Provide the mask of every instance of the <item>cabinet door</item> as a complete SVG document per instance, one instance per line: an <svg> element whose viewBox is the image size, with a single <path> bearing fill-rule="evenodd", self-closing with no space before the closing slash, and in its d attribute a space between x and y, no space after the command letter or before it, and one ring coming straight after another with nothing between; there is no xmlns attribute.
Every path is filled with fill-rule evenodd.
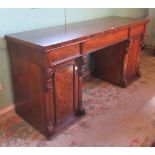
<svg viewBox="0 0 155 155"><path fill-rule="evenodd" d="M66 65L62 65L56 68L54 75L55 87L55 108L56 114L55 112L56 123L64 119L71 114L73 114L75 111L77 107L78 101L78 94L77 96L78 90L78 76L77 69L76 65L72 64L68 64Z"/></svg>
<svg viewBox="0 0 155 155"><path fill-rule="evenodd" d="M137 36L134 38L132 38L131 46L128 59L127 72L127 80L131 80L137 76L138 70L139 60L141 49L140 42L141 44L141 36Z"/></svg>

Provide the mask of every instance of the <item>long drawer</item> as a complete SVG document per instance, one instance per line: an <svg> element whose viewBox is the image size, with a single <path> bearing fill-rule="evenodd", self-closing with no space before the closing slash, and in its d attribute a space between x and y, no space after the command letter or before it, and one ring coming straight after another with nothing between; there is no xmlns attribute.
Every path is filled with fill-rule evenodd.
<svg viewBox="0 0 155 155"><path fill-rule="evenodd" d="M116 30L118 31L114 30L113 32L105 34L103 34L99 36L92 39L88 40L84 42L83 41L82 48L82 54L86 54L94 51L105 47L111 44L118 43L116 42L122 41L128 38L128 29L124 29L122 30Z"/></svg>
<svg viewBox="0 0 155 155"><path fill-rule="evenodd" d="M62 47L55 49L52 50L48 52L47 57L49 63L54 63L59 61L63 61L63 60L78 56L80 55L80 45L78 44L73 44L71 45Z"/></svg>

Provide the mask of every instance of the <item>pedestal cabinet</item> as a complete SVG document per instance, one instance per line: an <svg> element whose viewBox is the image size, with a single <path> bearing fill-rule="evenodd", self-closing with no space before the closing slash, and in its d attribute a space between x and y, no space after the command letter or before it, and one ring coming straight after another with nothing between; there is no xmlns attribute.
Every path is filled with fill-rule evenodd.
<svg viewBox="0 0 155 155"><path fill-rule="evenodd" d="M86 113L82 105L82 82L83 68L85 64L85 57L81 56L77 58L65 60L64 62L58 63L52 63L56 60L51 61L51 55L54 53L48 52L45 54L39 52L31 47L24 45L19 44L13 41L8 41L8 49L10 53L12 68L12 72L13 76L16 108L16 112L28 122L41 132L47 137L50 137L61 130L77 120ZM61 51L61 49L56 49L57 52Z"/></svg>
<svg viewBox="0 0 155 155"><path fill-rule="evenodd" d="M121 86L125 87L130 83L138 76L140 75L139 70L139 61L140 53L143 43L143 38L146 25L149 21L146 19L135 19L120 17L108 17L104 18L81 22L64 26L53 27L8 35L6 35L7 46L10 57L10 62L12 69L12 74L14 93L16 112L25 120L44 135L50 137L61 131L66 127L75 122L85 114L85 110L82 103L82 88L83 78L87 61L87 55L91 54L94 64L92 71L92 75L99 78Z"/></svg>
<svg viewBox="0 0 155 155"><path fill-rule="evenodd" d="M92 74L93 76L107 81L120 86L125 87L133 81L141 76L139 68L140 55L142 50L144 46L144 39L145 27L144 23L139 25L133 26L129 29L128 39L126 41L115 43L115 44L99 50L95 52L91 53L91 56L93 61L93 65Z"/></svg>

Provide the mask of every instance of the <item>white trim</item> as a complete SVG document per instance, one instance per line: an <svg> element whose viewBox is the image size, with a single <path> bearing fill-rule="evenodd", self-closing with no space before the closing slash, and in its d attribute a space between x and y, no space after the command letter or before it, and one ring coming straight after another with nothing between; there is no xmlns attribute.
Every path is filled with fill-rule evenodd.
<svg viewBox="0 0 155 155"><path fill-rule="evenodd" d="M6 49L7 48L5 39L4 38L0 38L0 49Z"/></svg>
<svg viewBox="0 0 155 155"><path fill-rule="evenodd" d="M6 113L11 111L15 111L15 105L13 104L10 105L4 108L0 109L0 116Z"/></svg>

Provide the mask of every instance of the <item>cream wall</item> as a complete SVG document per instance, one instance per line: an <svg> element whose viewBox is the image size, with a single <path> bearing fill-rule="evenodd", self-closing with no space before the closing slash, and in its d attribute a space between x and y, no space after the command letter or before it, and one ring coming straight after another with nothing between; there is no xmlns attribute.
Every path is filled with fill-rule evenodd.
<svg viewBox="0 0 155 155"><path fill-rule="evenodd" d="M150 22L147 28L147 36L145 40L146 45L151 48L154 48L155 46L155 8L149 8L148 11L148 17L150 20Z"/></svg>

